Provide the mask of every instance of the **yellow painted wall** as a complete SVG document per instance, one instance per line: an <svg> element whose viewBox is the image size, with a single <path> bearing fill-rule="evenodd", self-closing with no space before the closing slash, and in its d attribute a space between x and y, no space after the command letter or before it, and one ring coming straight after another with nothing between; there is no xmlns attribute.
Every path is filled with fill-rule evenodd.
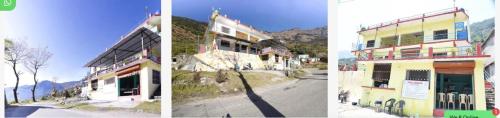
<svg viewBox="0 0 500 118"><path fill-rule="evenodd" d="M406 25L400 24L396 33L396 29L395 25L382 28L376 33L362 33L360 34L363 40L363 44L367 44L367 41L375 39L375 46L376 48L380 46L381 38L386 37L405 34L414 33L424 31L424 42L431 41L433 40L433 32L437 30L439 30L448 29L448 33L453 33L455 29L454 28L454 20L452 19L447 19L449 20L435 21L427 21L423 23L423 28L421 23L416 24L412 24ZM448 39L453 39L456 37L452 34L448 34ZM461 19L456 19L456 22L464 22L467 20Z"/></svg>
<svg viewBox="0 0 500 118"><path fill-rule="evenodd" d="M404 100L406 103L404 111L404 115L412 115L419 114L419 116L432 116L434 107L435 93L436 74L433 65L433 60L406 60L402 61L392 61L391 72L388 88L393 88L396 90L391 90L372 88L363 88L362 96L361 101L361 105L365 105L374 106L374 101L379 99L383 99L385 104L385 101L391 98L395 98L397 100ZM431 74L429 94L428 92L427 99L423 100L407 98L402 98L403 81L406 77L406 70L430 70ZM477 110L484 110L486 109L484 85L483 73L484 69L484 59L475 59L476 64L473 77L474 81L474 86L475 102ZM372 77L374 62L372 61L366 61L362 62L358 62L360 66L364 66L363 69L366 72L362 82L363 86L368 86L373 87L373 82Z"/></svg>

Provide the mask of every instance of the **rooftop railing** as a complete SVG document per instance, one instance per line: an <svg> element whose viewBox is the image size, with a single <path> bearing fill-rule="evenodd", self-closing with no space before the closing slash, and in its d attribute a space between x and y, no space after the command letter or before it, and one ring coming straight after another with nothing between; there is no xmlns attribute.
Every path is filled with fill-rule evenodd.
<svg viewBox="0 0 500 118"><path fill-rule="evenodd" d="M366 31L368 30L377 28L382 27L388 26L403 22L409 21L416 20L424 18L436 16L445 14L459 12L465 10L457 7L452 7L454 8L450 8L434 11L425 13L411 16L397 19L380 23L378 24L370 25L367 27L363 28L360 32L362 31Z"/></svg>

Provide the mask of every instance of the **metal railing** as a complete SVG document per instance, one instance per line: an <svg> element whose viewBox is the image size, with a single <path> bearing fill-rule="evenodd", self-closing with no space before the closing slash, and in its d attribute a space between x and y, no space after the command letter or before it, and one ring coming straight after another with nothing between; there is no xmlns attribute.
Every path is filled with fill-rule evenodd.
<svg viewBox="0 0 500 118"><path fill-rule="evenodd" d="M390 60L413 59L429 59L450 58L469 57L486 56L480 50L480 45L475 45L477 46L467 46L449 47L431 48L433 47L427 48L412 48L392 50L381 50L361 51L357 51L357 60Z"/></svg>
<svg viewBox="0 0 500 118"><path fill-rule="evenodd" d="M374 28L387 26L402 22L414 20L421 19L426 17L438 15L442 14L458 12L463 10L456 7L452 7L454 8L450 8L434 11L421 14L419 14L407 17L397 19L380 23L379 24L369 25L369 26L362 29L361 31L365 31L369 29L374 29Z"/></svg>

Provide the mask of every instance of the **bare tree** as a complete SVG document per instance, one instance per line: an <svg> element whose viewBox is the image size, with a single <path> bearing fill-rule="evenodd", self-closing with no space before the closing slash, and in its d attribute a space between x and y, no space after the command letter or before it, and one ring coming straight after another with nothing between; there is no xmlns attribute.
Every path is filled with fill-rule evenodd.
<svg viewBox="0 0 500 118"><path fill-rule="evenodd" d="M27 46L25 42L19 41L10 41L8 47L5 48L5 59L9 65L11 65L13 70L16 77L16 84L13 90L15 101L17 103L19 103L17 96L17 91L19 82L19 78L22 73L18 70L17 69L17 65L21 63L27 56Z"/></svg>
<svg viewBox="0 0 500 118"><path fill-rule="evenodd" d="M52 56L52 53L51 53L47 51L47 48L31 48L29 52L27 57L28 57L25 61L25 66L33 75L34 86L33 87L31 91L32 91L32 98L33 102L36 102L35 93L36 88L38 81L38 80L36 77L39 71L39 69L43 68L48 65L47 64L48 59Z"/></svg>
<svg viewBox="0 0 500 118"><path fill-rule="evenodd" d="M57 94L56 83L58 79L57 77L53 77L52 80L52 97L57 97Z"/></svg>

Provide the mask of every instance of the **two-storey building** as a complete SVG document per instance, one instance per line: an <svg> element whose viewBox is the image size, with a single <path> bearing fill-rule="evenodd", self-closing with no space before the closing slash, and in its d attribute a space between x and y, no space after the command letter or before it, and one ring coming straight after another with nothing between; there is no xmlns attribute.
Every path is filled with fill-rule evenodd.
<svg viewBox="0 0 500 118"><path fill-rule="evenodd" d="M229 19L226 15L220 15L218 10L214 10L209 20L208 26L204 38L205 42L199 45L198 54L193 55L196 59L196 64L190 64L195 66L184 68L189 70L204 71L213 71L223 69L223 70L238 69L271 69L282 70L287 68L292 55L287 48L278 48L270 46L265 47L259 43L266 40L272 39L272 37L263 32L256 29L251 26L243 24L238 20Z"/></svg>
<svg viewBox="0 0 500 118"><path fill-rule="evenodd" d="M464 9L456 8L451 8L390 21L363 28L358 32L363 43L357 46L352 52L356 57L358 66L358 70L364 71L364 75L362 83L363 93L360 102L362 106L376 106L381 103L382 108L387 100L393 99L405 102L403 109L404 115L437 116L442 116L444 111L452 109L459 110L485 110L486 106L485 102L484 65L486 59L491 56L482 53L480 44L472 44L470 40L468 22L469 17Z"/></svg>
<svg viewBox="0 0 500 118"><path fill-rule="evenodd" d="M111 47L107 49L102 53L84 65L90 69L90 73L86 78L87 87L85 87L87 96L92 99L102 100L141 101L161 98L160 97L161 89L160 84L161 48L160 44L161 40L160 34L161 30L160 23L161 18L160 14L149 15L146 21L145 21L126 35L121 37L120 40Z"/></svg>

